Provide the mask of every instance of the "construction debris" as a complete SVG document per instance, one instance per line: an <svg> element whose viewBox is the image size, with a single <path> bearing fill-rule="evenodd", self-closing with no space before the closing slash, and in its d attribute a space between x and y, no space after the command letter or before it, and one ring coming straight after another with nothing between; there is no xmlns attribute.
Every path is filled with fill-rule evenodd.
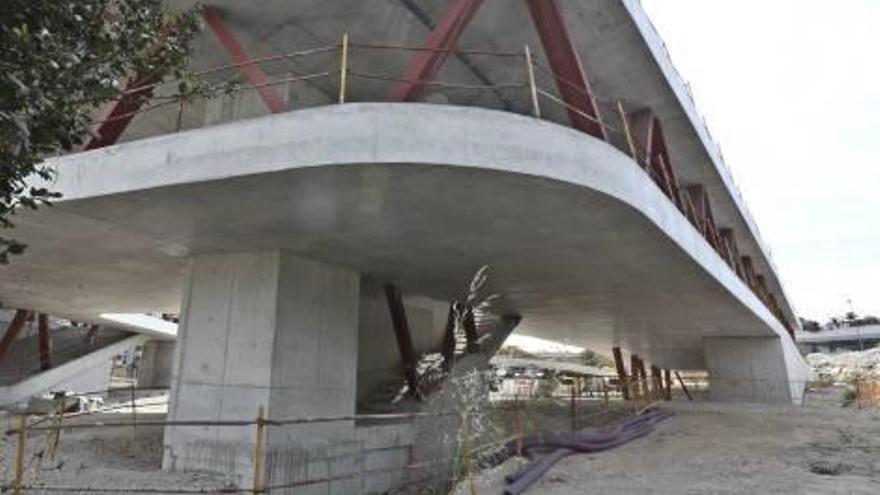
<svg viewBox="0 0 880 495"><path fill-rule="evenodd" d="M880 378L880 348L874 348L863 351L846 352L835 354L814 353L807 356L806 360L813 370L817 379L823 382L848 383L860 378Z"/></svg>

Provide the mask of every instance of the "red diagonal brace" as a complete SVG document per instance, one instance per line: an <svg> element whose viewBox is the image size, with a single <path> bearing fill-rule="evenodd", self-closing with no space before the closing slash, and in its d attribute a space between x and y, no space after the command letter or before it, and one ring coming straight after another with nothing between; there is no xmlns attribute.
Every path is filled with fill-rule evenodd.
<svg viewBox="0 0 880 495"><path fill-rule="evenodd" d="M40 313L38 317L38 346L40 365L40 370L47 370L52 367L51 360L51 335L49 330L48 315Z"/></svg>
<svg viewBox="0 0 880 495"><path fill-rule="evenodd" d="M288 106L272 85L269 79L257 64L253 62L242 46L225 24L218 10L212 7L204 8L203 16L208 26L233 60L240 68L249 82L259 94L269 110L273 113L287 112Z"/></svg>
<svg viewBox="0 0 880 495"><path fill-rule="evenodd" d="M417 370L417 358L413 343L403 302L402 296L398 289L392 284L387 284L385 287L386 298L391 316L392 324L404 369L404 375L411 395L419 397Z"/></svg>
<svg viewBox="0 0 880 495"><path fill-rule="evenodd" d="M26 310L17 310L4 335L0 343L0 363L13 346L29 316L30 312Z"/></svg>
<svg viewBox="0 0 880 495"><path fill-rule="evenodd" d="M443 16L440 22L436 25L423 46L413 57L401 77L402 81L398 82L391 92L390 101L396 102L407 101L417 98L424 88L424 83L432 81L456 46L459 38L482 4L484 0L454 0Z"/></svg>
<svg viewBox="0 0 880 495"><path fill-rule="evenodd" d="M637 144L637 152L639 156L639 161L648 167L660 187L679 209L687 214L685 205L682 200L675 172L666 146L665 139L659 120L650 110L646 109L632 114L629 118L634 139Z"/></svg>
<svg viewBox="0 0 880 495"><path fill-rule="evenodd" d="M528 0L527 4L542 43L550 67L555 76L562 101L577 110L568 109L569 117L573 127L603 140L607 140L607 135L601 120L593 93L582 63L567 29L557 0Z"/></svg>
<svg viewBox="0 0 880 495"><path fill-rule="evenodd" d="M122 96L106 106L97 119L97 124L93 127L91 132L93 137L84 145L83 150L97 149L115 144L143 105L149 100L153 93L153 85L160 80L156 77L139 78L135 76L130 78L127 82Z"/></svg>

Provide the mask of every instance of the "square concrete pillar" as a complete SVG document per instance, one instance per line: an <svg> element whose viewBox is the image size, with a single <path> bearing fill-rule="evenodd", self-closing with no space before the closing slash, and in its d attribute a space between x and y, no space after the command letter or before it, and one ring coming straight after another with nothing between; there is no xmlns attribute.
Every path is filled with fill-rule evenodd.
<svg viewBox="0 0 880 495"><path fill-rule="evenodd" d="M192 259L181 314L168 420L238 420L255 418L259 406L263 406L269 419L286 419L354 415L358 341L359 274L354 271L276 251L251 253L197 256ZM164 468L172 470L204 470L231 474L243 488L251 484L255 427L167 427L165 434ZM314 475L328 463L310 462L317 456L330 458L350 448L355 433L351 421L327 424L269 427L266 455L266 480L277 484Z"/></svg>
<svg viewBox="0 0 880 495"><path fill-rule="evenodd" d="M802 404L806 384L810 377L810 372L790 338L785 337L721 337L705 339L705 355L710 381L710 397L714 400L735 400L761 402L781 402Z"/></svg>
<svg viewBox="0 0 880 495"><path fill-rule="evenodd" d="M176 341L172 340L152 340L144 344L139 368L138 383L138 387L153 387L158 388L170 386L176 346Z"/></svg>

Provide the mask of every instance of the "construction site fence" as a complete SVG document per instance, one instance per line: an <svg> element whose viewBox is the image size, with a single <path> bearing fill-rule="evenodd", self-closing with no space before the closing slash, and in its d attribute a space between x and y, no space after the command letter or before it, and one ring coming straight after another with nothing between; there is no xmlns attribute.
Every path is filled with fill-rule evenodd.
<svg viewBox="0 0 880 495"><path fill-rule="evenodd" d="M445 489L482 468L502 462L516 451L511 446L527 435L538 432L566 431L589 426L601 426L615 419L631 415L648 403L624 403L620 401L585 403L572 408L566 399L542 400L517 399L513 401L501 400L485 403L479 408L465 408L454 411L365 414L288 419L267 417L262 407L258 408L254 417L234 420L167 420L154 417L109 419L105 416L94 417L95 413L68 415L64 413L64 397L58 396L58 412L34 419L24 414L11 418L12 426L4 431L4 477L2 489L16 494L52 492L199 493L288 493L296 488L387 474L399 474L400 482L392 488L402 489L408 486L441 486ZM59 459L62 443L77 431L91 430L128 429L134 434L161 433L166 428L241 428L254 430L253 485L246 487L203 487L181 486L174 487L132 486L128 487L98 486L85 474L74 483L65 476L53 483L52 470L45 468ZM326 462L391 450L408 451L406 464L336 473L286 482L267 481L266 444L272 430L305 425L346 423L350 422L376 424L413 423L432 441L447 437L449 444L443 455L429 458L413 458L414 444L386 446L360 450L349 454L310 459L310 462ZM118 409L125 410L130 405L121 405Z"/></svg>
<svg viewBox="0 0 880 495"><path fill-rule="evenodd" d="M297 100L296 108L355 102L385 102L402 98L406 101L492 108L549 121L603 138L610 144L632 158L726 262L737 275L776 316L789 332L793 331L772 296L733 256L733 249L725 246L711 220L701 219L694 202L668 170L675 168L635 138L631 127L630 116L643 108L632 108L627 102L606 99L547 67L532 52L528 45L517 51L462 49L449 50L412 46L356 42L343 33L340 43L283 53L197 71L193 74L198 83L186 92L178 92L178 88L190 86L174 80L138 86L121 94L139 103L132 106L137 110L112 116L95 124L130 119L136 114L166 109L168 120L175 119L175 131L207 125L207 110L202 106L200 118L190 119L187 115L208 100L244 92L263 92L268 88L294 85L309 86L313 93L310 101ZM503 69L493 71L493 81L480 74L464 74L447 68L441 68L437 77L418 78L404 77L404 64L422 52L434 52L468 61L479 58L490 58L503 61ZM264 68L271 76L268 82L257 84L242 83L237 70L249 66ZM564 95L576 94L579 100L589 102L588 108L573 105Z"/></svg>
<svg viewBox="0 0 880 495"><path fill-rule="evenodd" d="M589 427L604 427L662 403L669 399L699 401L705 398L710 386L709 376L680 375L680 380L671 389L652 377L620 379L615 376L576 377L547 395L491 393L479 406L469 405L457 410L346 415L304 418L269 418L259 406L252 417L233 420L178 420L158 419L156 415L136 416L136 401L78 414L65 414L65 397L59 394L57 412L35 418L22 414L10 418L12 424L4 432L3 466L4 474L2 489L16 494L53 492L110 493L290 493L301 487L357 480L380 475L397 474L400 480L394 488L403 489L408 486L449 488L453 484L470 478L478 470L496 465L517 453L521 440L530 434L578 430ZM253 485L245 487L216 486L120 487L90 485L85 474L82 483L52 482L52 472L44 467L58 460L64 435L87 430L129 429L133 435L163 432L166 427L181 428L241 428L254 430ZM271 430L306 425L352 423L359 424L398 424L406 422L416 425L434 442L447 437L449 444L443 455L423 459L413 455L414 443L361 449L352 453L312 458L309 462L327 462L395 450L406 452L408 461L401 465L334 472L321 476L282 482L267 479L266 443ZM880 393L879 381L863 379L855 381L855 388L866 397L865 404L875 400ZM109 419L103 415L96 419L95 414L129 410L132 414L127 418ZM628 388L630 400L622 400L623 388ZM780 384L764 380L767 390ZM514 378L539 382L543 378ZM159 397L157 403L167 402L167 397ZM163 390L145 386L144 391Z"/></svg>

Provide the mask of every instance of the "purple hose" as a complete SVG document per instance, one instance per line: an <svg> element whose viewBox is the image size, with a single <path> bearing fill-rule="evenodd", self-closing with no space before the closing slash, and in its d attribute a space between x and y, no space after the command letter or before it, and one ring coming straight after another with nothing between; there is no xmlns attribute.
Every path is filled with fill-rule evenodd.
<svg viewBox="0 0 880 495"><path fill-rule="evenodd" d="M653 409L622 423L610 433L603 434L582 432L558 434L536 435L522 439L523 452L533 460L517 472L504 478L508 484L504 495L519 495L535 482L557 462L566 456L578 453L603 451L623 444L649 433L656 423L672 415L669 411ZM536 456L534 450L546 450L553 449L550 453Z"/></svg>

